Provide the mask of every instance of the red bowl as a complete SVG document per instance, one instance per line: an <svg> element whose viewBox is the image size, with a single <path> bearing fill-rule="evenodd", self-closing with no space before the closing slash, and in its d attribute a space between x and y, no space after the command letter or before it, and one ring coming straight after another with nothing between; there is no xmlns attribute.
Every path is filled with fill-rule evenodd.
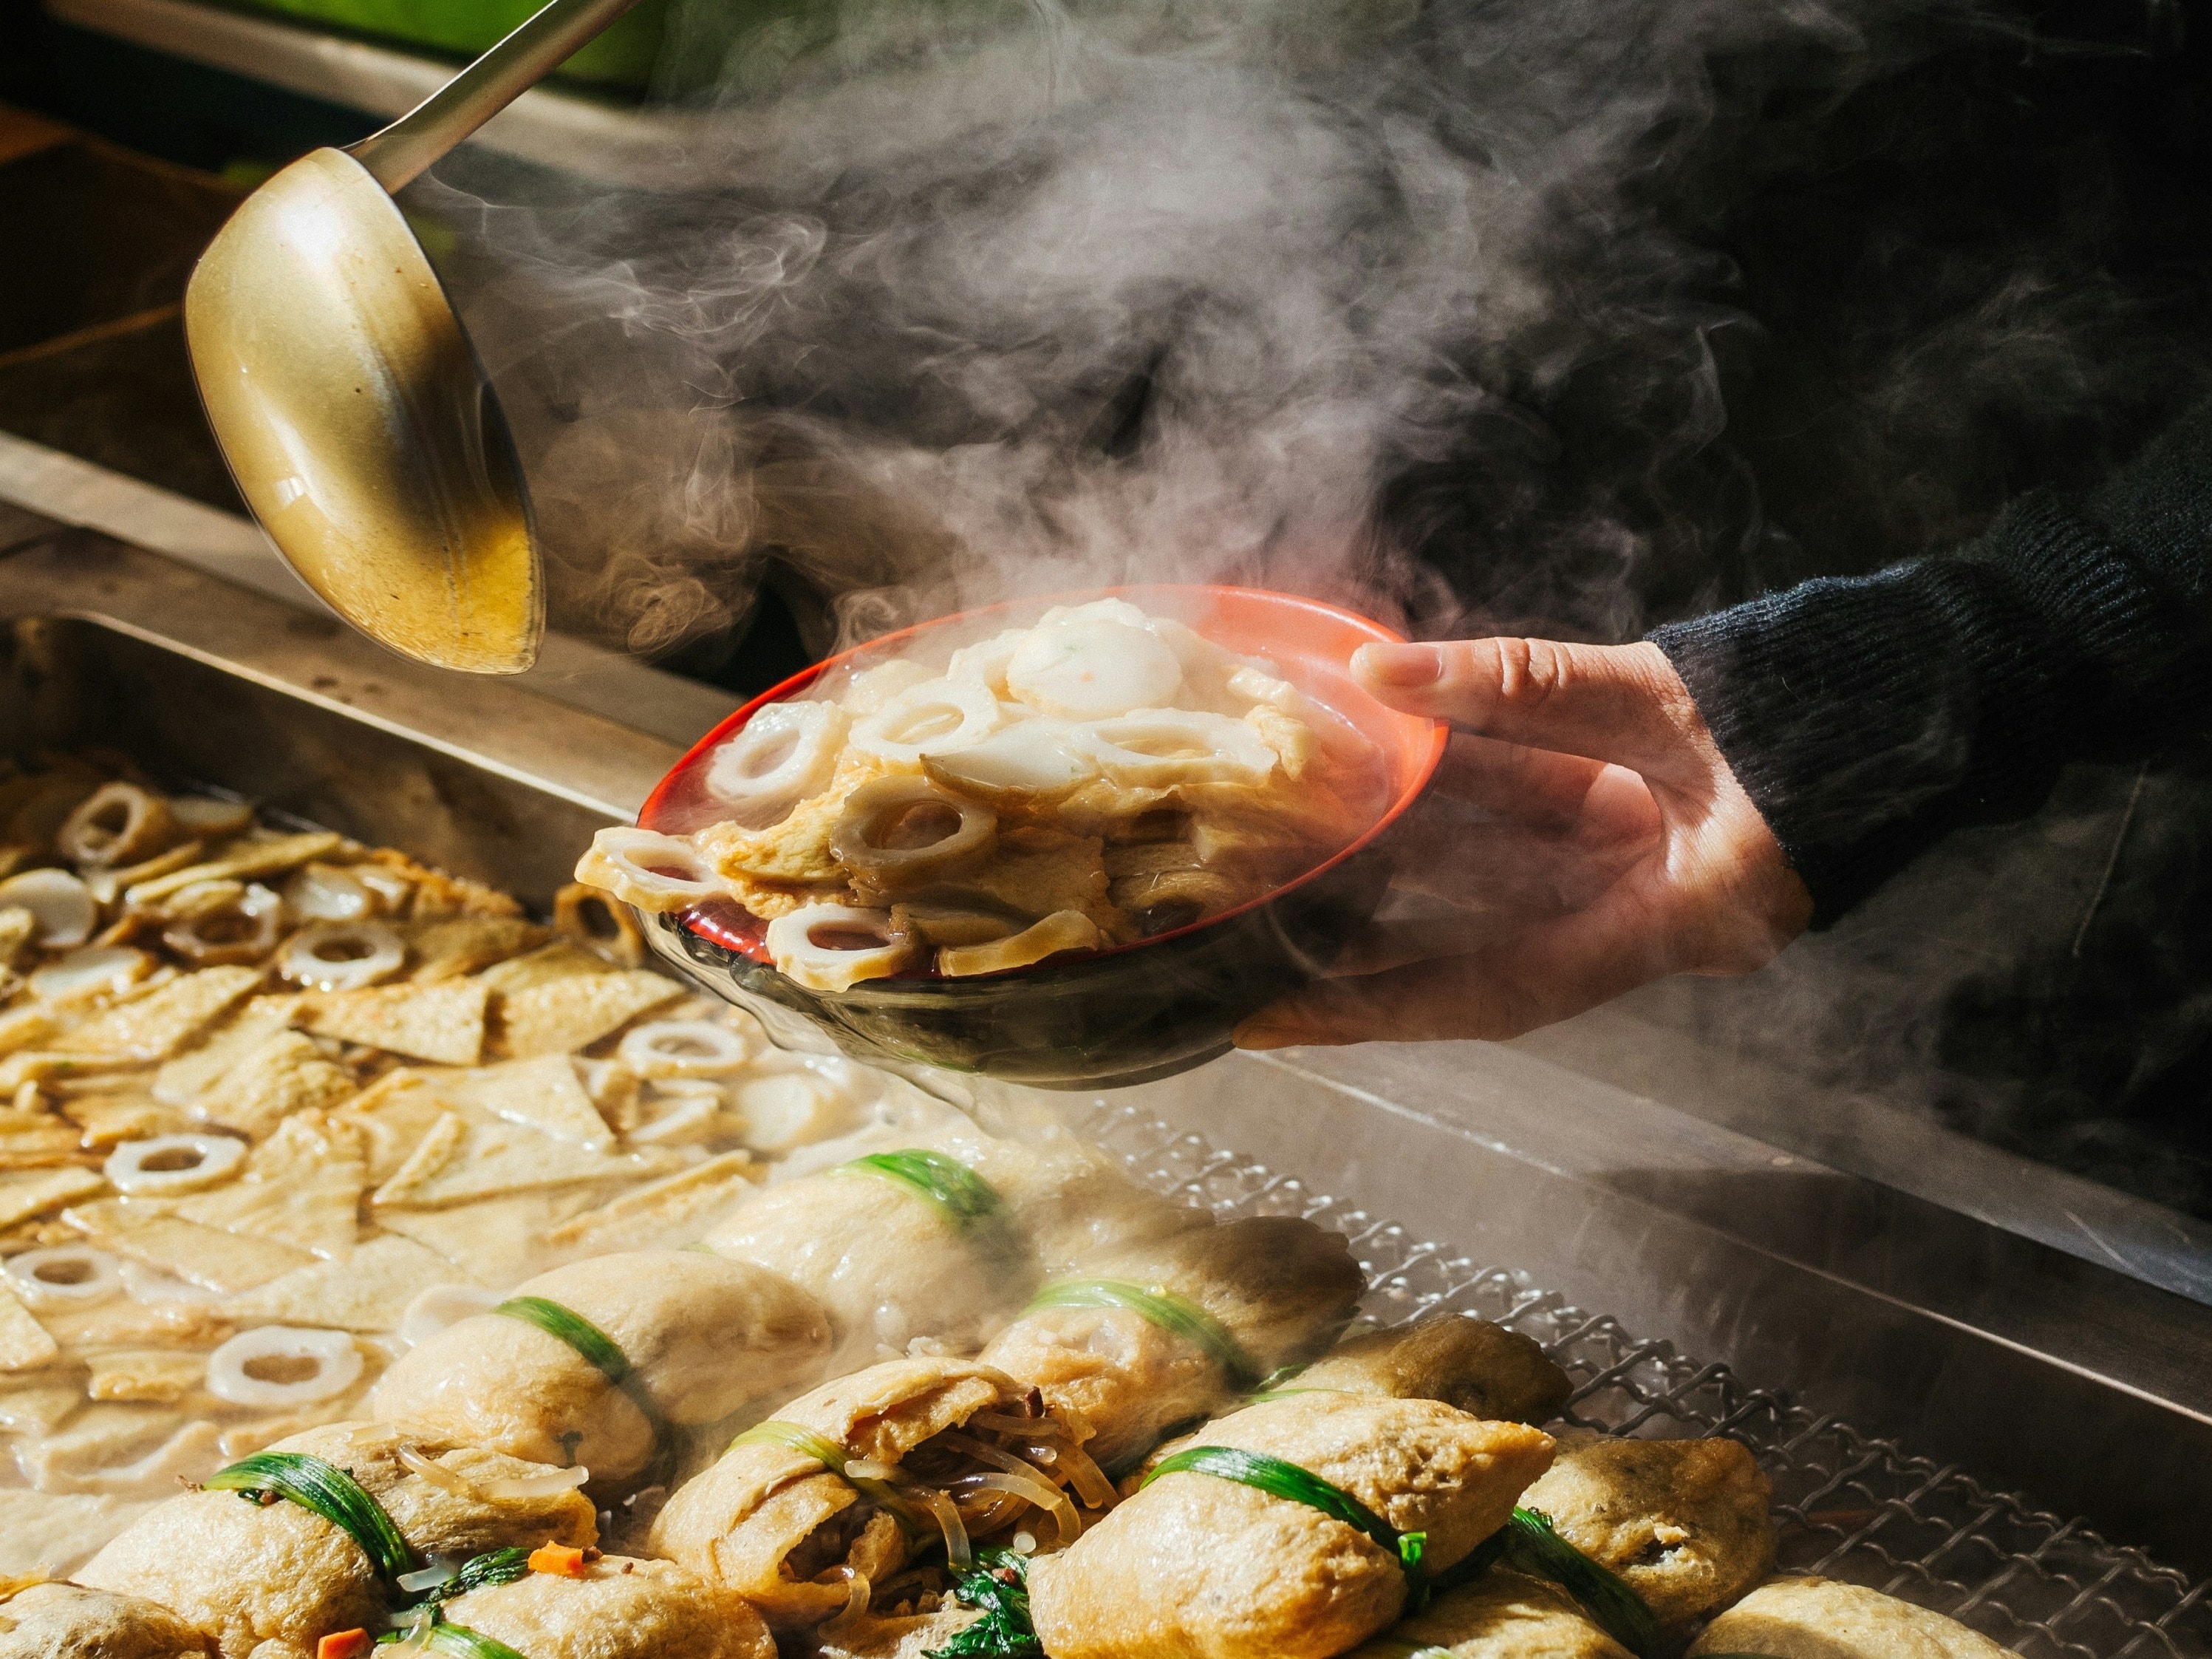
<svg viewBox="0 0 2212 1659"><path fill-rule="evenodd" d="M922 970L826 994L795 985L770 966L761 922L733 902L702 905L677 917L642 918L656 946L720 994L744 1004L763 997L807 1016L859 1057L918 1060L1046 1086L1088 1087L1138 1082L1181 1071L1226 1050L1234 1024L1269 1001L1318 975L1379 902L1389 873L1380 841L1426 787L1444 752L1446 726L1380 704L1351 678L1348 659L1361 644L1402 642L1400 635L1372 620L1316 599L1231 586L1145 585L1018 600L955 614L884 636L805 671L755 699L702 738L651 793L639 817L644 828L685 836L726 816L703 788L710 757L765 706L801 695L825 676L862 669L921 645L933 657L1034 619L1048 608L1117 597L1183 623L1231 652L1270 659L1285 679L1346 719L1380 749L1387 779L1387 805L1371 827L1348 845L1290 882L1241 906L1132 944L987 975L948 979Z"/></svg>

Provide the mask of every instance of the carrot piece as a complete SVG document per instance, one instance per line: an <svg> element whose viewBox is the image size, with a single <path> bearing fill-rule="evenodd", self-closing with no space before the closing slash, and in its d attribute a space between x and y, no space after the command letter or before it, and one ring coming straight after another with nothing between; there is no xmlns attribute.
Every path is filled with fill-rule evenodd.
<svg viewBox="0 0 2212 1659"><path fill-rule="evenodd" d="M587 1564L586 1552L580 1548L549 1542L532 1552L527 1559L531 1571L573 1577L584 1577Z"/></svg>
<svg viewBox="0 0 2212 1659"><path fill-rule="evenodd" d="M357 1628L325 1635L318 1642L316 1659L359 1659L371 1651L375 1644L365 1628Z"/></svg>

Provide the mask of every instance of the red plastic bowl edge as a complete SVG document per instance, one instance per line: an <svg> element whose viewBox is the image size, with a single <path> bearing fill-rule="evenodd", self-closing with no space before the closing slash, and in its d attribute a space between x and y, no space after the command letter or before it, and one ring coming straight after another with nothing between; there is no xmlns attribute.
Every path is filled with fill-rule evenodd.
<svg viewBox="0 0 2212 1659"><path fill-rule="evenodd" d="M696 761L745 725L763 707L791 698L854 656L962 621L982 618L1013 609L1083 604L1135 592L1176 591L1200 594L1238 594L1299 605L1375 632L1377 643L1407 643L1403 635L1366 616L1304 596L1234 585L1146 583L1006 601L930 619L863 642L803 670L743 705L693 744L653 788L639 811L638 823L647 827L665 798ZM1434 720L1429 751L1395 800L1368 830L1327 860L1278 888L1177 929L1073 959L1101 959L1176 939L1255 910L1314 880L1370 845L1396 822L1423 793L1442 761L1449 739L1449 726ZM768 967L774 965L761 945L712 931L695 913L686 912L679 918L687 931ZM1027 967L969 977L977 982L1030 970Z"/></svg>

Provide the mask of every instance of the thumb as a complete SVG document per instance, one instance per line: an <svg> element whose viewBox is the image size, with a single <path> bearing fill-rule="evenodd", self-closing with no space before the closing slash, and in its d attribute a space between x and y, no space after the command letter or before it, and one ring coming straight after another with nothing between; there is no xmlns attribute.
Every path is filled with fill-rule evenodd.
<svg viewBox="0 0 2212 1659"><path fill-rule="evenodd" d="M1391 708L1451 721L1467 730L1509 743L1622 764L1650 775L1664 775L1696 751L1704 729L1693 702L1663 653L1648 642L1613 647L1522 638L1492 638L1420 645L1367 645L1353 653L1352 668L1363 688Z"/></svg>

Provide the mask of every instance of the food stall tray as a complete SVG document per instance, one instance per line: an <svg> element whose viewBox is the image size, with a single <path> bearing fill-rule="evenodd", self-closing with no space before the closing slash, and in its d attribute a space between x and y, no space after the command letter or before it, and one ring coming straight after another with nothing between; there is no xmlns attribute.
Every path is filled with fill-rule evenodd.
<svg viewBox="0 0 2212 1659"><path fill-rule="evenodd" d="M1060 1098L981 1087L978 1112L1052 1113L1153 1189L1227 1216L1293 1213L1337 1229L1350 1239L1370 1286L1364 1311L1385 1324L1442 1308L1483 1315L1540 1340L1577 1383L1569 1422L1650 1438L1724 1434L1750 1447L1774 1482L1783 1568L1859 1582L1936 1608L2038 1659L2212 1659L2212 1582L2188 1556L2204 1466L2188 1411L1959 1330L1829 1273L1796 1275L1709 1237L1692 1254L1650 1201L1464 1141L1443 1157L1383 1100L1298 1098L1294 1073L1239 1057L1169 1087ZM628 816L673 757L672 746L511 686L437 675L387 656L325 622L121 544L0 507L0 735L15 743L108 743L146 763L487 878L540 902L594 825ZM1907 1347L1953 1355L2007 1432L2033 1442L2062 1422L2112 1471L2105 1484L2032 1483L2081 1501L2076 1516L2006 1490L1992 1463L1931 1455L1921 1385L1897 1357ZM1446 1225L1383 1221L1416 1176L1445 1181L1461 1206ZM2184 1527L2140 1526L2123 1489L2150 1482ZM2149 1536L2180 1566L2106 1540L2094 1527ZM1844 1362L1859 1367L1850 1413L1827 1408ZM1778 1346L1773 1330L1827 1331L1828 1348ZM1375 1206L1325 1194L1291 1169L1311 1168ZM2177 1322L2165 1338L2185 1358L2203 1333ZM1491 1263L1433 1238L1449 1232L1501 1259ZM1866 1342L1869 1304L1885 1309L1881 1347ZM2114 1463L2111 1449L2133 1441L2142 1462ZM1192 1121L1260 1154L1225 1151ZM1763 1346L1743 1334L1763 1319L1771 1327ZM1628 1318L1591 1311L1598 1300L1631 1311ZM1638 1336L1660 1319L1677 1337Z"/></svg>

